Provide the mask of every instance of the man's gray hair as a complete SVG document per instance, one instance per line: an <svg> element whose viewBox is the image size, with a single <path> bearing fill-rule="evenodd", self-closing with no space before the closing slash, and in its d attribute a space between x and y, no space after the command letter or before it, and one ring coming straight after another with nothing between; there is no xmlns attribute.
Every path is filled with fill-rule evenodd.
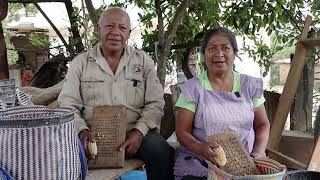
<svg viewBox="0 0 320 180"><path fill-rule="evenodd" d="M117 11L121 12L127 16L129 23L129 28L131 28L131 21L129 16L127 12L123 9L119 7L110 7L106 9L101 13L101 14L99 18L99 19L98 23L101 24L105 19L106 14L109 12Z"/></svg>

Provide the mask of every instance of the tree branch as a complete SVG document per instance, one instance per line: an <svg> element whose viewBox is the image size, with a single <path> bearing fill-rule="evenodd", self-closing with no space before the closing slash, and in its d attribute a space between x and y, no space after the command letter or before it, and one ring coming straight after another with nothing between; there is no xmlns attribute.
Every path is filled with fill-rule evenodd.
<svg viewBox="0 0 320 180"><path fill-rule="evenodd" d="M199 41L192 41L194 42L189 42L181 44L173 45L171 45L170 50L188 49L189 48L197 47L201 45L201 42ZM147 52L153 52L154 50L153 46L149 47L151 46L147 47L144 47L143 50Z"/></svg>
<svg viewBox="0 0 320 180"><path fill-rule="evenodd" d="M9 3L34 3L49 2L63 2L64 4L65 0L8 0Z"/></svg>
<svg viewBox="0 0 320 180"><path fill-rule="evenodd" d="M172 43L178 27L179 23L180 23L183 16L186 11L186 9L189 5L190 4L190 0L183 0L179 6L178 6L174 17L172 21L169 25L168 29L165 34L165 40L166 38L165 47L166 49L170 49L171 43Z"/></svg>
<svg viewBox="0 0 320 180"><path fill-rule="evenodd" d="M159 0L155 0L155 4L156 12L158 19L158 28L159 32L158 36L158 40L160 47L163 47L159 50L164 49L164 24L163 19L161 6L162 2Z"/></svg>
<svg viewBox="0 0 320 180"><path fill-rule="evenodd" d="M297 20L293 18L288 11L279 1L280 0L276 0L277 4L281 6L281 7L289 17L293 23L296 27L298 29L302 32L302 30L299 26L297 21L295 21Z"/></svg>
<svg viewBox="0 0 320 180"><path fill-rule="evenodd" d="M96 28L98 27L96 27L98 23L99 18L96 14L95 8L94 7L92 3L92 0L85 0L86 7L88 11L89 17L93 24L95 31L95 33L97 29Z"/></svg>
<svg viewBox="0 0 320 180"><path fill-rule="evenodd" d="M78 42L77 40L74 44L76 48L77 53L79 53L83 51L84 49L80 34L79 29L78 31L78 26L76 24L77 18L74 14L74 10L72 5L72 1L70 0L66 0L65 3L65 5L70 22L70 26L72 34L73 39L76 39L77 37ZM70 42L69 44L71 44Z"/></svg>

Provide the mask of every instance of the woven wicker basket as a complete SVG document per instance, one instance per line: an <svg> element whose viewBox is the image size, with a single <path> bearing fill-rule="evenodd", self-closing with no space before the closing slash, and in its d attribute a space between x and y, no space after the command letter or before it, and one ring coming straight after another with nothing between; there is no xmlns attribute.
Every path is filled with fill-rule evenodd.
<svg viewBox="0 0 320 180"><path fill-rule="evenodd" d="M270 159L264 158L260 158L262 159L254 159L259 175L236 176L230 175L232 174L227 173L213 165L212 163L208 162L209 167L208 180L282 180L284 176L286 171L286 167L275 161Z"/></svg>
<svg viewBox="0 0 320 180"><path fill-rule="evenodd" d="M0 166L8 172L17 180L28 179L50 180L62 179L71 180L80 179L81 175L81 167L79 157L79 150L76 132L75 130L73 112L65 109L53 109L43 106L20 106L0 111Z"/></svg>

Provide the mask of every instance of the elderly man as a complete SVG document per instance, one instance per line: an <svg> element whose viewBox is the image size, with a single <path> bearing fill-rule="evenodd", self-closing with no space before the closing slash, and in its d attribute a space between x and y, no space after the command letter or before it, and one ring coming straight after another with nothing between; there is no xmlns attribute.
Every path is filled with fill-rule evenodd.
<svg viewBox="0 0 320 180"><path fill-rule="evenodd" d="M97 27L98 33L100 37L100 42L92 49L82 53L75 58L69 68L64 85L58 99L61 106L71 108L75 110L76 128L79 134L80 139L84 143L93 138L89 128L94 106L109 105L124 105L127 107L128 129L126 139L119 147L120 152L125 150L127 156L137 156L145 162L146 166L148 179L158 179L165 180L174 178L172 169L174 156L173 150L163 138L158 134L161 118L163 115L163 108L164 104L162 87L158 80L152 59L144 52L125 45L128 39L131 31L130 26L130 19L127 13L122 9L113 7L106 9L101 15Z"/></svg>

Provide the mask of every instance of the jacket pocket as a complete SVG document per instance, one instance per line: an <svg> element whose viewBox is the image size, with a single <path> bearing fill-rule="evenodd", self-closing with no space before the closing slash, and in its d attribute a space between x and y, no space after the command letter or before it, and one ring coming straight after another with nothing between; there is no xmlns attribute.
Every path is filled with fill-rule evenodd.
<svg viewBox="0 0 320 180"><path fill-rule="evenodd" d="M102 88L104 80L95 78L84 78L82 79L81 80L80 86L81 90L81 94L83 102L86 105L90 105L95 106L96 102L96 101L99 97L100 96L98 92L95 92L98 90Z"/></svg>
<svg viewBox="0 0 320 180"><path fill-rule="evenodd" d="M127 101L128 105L135 107L143 107L144 105L145 96L144 98L145 92L145 84L143 80L131 79L133 80L127 80Z"/></svg>

